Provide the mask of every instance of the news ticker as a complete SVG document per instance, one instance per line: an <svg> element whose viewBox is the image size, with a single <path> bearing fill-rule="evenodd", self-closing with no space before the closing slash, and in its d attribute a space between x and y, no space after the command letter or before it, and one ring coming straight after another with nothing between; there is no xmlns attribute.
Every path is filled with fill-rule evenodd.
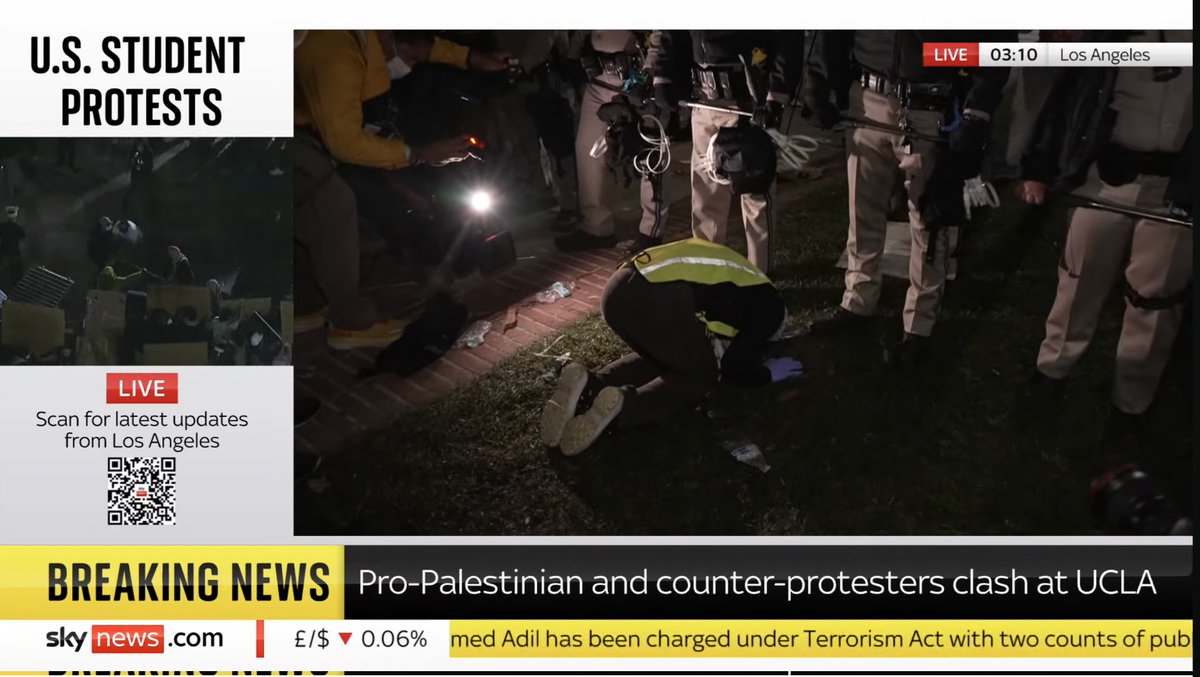
<svg viewBox="0 0 1200 677"><path fill-rule="evenodd" d="M1193 43L1173 42L1141 43L1125 42L1103 43L1045 43L1029 42L995 43L965 42L959 43L940 42L923 44L923 66L928 67L1100 67L1192 67Z"/></svg>
<svg viewBox="0 0 1200 677"><path fill-rule="evenodd" d="M229 670L233 668L335 670L458 669L465 665L495 669L586 659L645 661L765 661L786 670L852 659L893 661L963 659L1150 661L1165 671L1177 669L1192 657L1191 542L1164 546L575 546L11 547L0 549L0 670L98 669Z"/></svg>

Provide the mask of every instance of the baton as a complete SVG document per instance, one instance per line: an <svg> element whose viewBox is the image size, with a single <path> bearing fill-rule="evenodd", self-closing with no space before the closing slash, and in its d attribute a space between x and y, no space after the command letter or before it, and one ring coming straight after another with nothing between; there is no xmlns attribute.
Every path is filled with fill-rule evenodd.
<svg viewBox="0 0 1200 677"><path fill-rule="evenodd" d="M1193 221L1134 207L1116 204L1091 198L1082 197L1071 193L1058 193L1061 197L1075 206L1106 211L1123 215L1191 229L1193 225Z"/></svg>
<svg viewBox="0 0 1200 677"><path fill-rule="evenodd" d="M736 108L716 106L684 100L679 102L679 106L730 114L747 117L753 117L753 114Z"/></svg>
<svg viewBox="0 0 1200 677"><path fill-rule="evenodd" d="M900 127L866 119L849 116L842 116L841 121L850 127L858 127L900 136L905 136L935 143L946 143L948 139L942 136L923 133L911 130L906 130Z"/></svg>

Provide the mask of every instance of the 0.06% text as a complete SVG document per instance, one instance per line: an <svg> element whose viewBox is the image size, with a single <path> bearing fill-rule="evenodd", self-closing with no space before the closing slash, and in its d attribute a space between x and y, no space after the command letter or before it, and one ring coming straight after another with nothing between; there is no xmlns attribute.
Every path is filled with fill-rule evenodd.
<svg viewBox="0 0 1200 677"><path fill-rule="evenodd" d="M423 630L407 629L385 630L380 631L366 630L359 633L358 643L364 648L393 648L402 649L411 647L422 648L427 646L428 642ZM340 640L344 646L354 640L355 632L339 632L332 634L326 629L309 631L298 630L295 637L295 647L325 649L333 642Z"/></svg>

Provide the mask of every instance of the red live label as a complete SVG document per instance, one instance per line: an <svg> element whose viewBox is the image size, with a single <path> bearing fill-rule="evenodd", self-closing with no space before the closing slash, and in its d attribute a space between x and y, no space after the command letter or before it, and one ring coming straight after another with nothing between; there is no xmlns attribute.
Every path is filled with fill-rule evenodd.
<svg viewBox="0 0 1200 677"><path fill-rule="evenodd" d="M106 400L108 404L178 404L178 373L107 373Z"/></svg>
<svg viewBox="0 0 1200 677"><path fill-rule="evenodd" d="M979 67L979 43L923 43L923 66L928 67Z"/></svg>
<svg viewBox="0 0 1200 677"><path fill-rule="evenodd" d="M92 654L136 654L165 653L164 625L92 625Z"/></svg>

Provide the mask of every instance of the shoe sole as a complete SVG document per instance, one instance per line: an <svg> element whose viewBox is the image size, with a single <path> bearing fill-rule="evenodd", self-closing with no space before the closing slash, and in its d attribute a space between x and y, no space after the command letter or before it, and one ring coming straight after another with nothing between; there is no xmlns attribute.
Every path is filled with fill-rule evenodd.
<svg viewBox="0 0 1200 677"><path fill-rule="evenodd" d="M555 392L545 406L542 415L541 428L542 440L547 447L555 447L559 445L565 426L574 416L580 398L588 382L588 371L581 364L571 363L564 368Z"/></svg>
<svg viewBox="0 0 1200 677"><path fill-rule="evenodd" d="M616 418L622 409L624 396L618 388L608 387L600 392L592 406L586 413L570 420L564 428L560 445L561 452L567 456L575 456L591 446Z"/></svg>
<svg viewBox="0 0 1200 677"><path fill-rule="evenodd" d="M388 346L400 337L404 333L402 328L388 335L376 338L368 338L328 336L327 343L330 348L334 350L343 351L365 348L382 348Z"/></svg>
<svg viewBox="0 0 1200 677"><path fill-rule="evenodd" d="M301 320L296 320L293 325L293 331L297 334L307 333L313 331L325 328L328 322L325 317Z"/></svg>

